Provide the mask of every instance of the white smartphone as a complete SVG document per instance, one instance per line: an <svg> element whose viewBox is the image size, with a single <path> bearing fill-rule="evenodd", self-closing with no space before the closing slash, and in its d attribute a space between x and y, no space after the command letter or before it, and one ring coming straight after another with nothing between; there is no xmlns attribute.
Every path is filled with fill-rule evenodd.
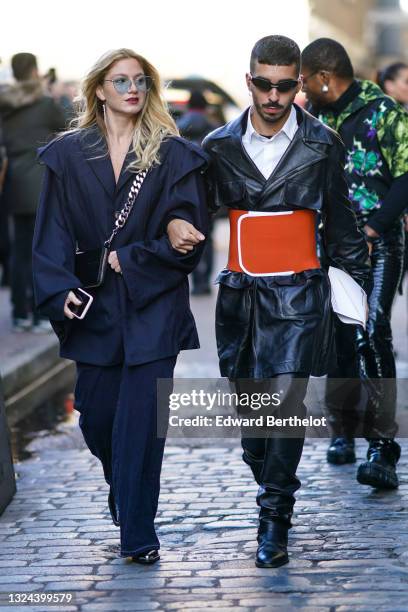
<svg viewBox="0 0 408 612"><path fill-rule="evenodd" d="M93 296L88 293L81 288L77 288L72 290L78 299L82 301L80 305L75 305L71 302L68 307L74 316L74 317L79 319L83 319L87 313L93 301Z"/></svg>

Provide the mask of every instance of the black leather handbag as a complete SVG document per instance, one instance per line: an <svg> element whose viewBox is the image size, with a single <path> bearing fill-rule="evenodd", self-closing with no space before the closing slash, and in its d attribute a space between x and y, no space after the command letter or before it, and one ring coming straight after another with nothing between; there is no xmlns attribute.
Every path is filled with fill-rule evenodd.
<svg viewBox="0 0 408 612"><path fill-rule="evenodd" d="M91 288L98 287L104 283L111 243L118 232L126 223L132 210L138 194L149 169L145 169L137 174L130 189L126 203L118 215L112 232L109 238L105 242L103 247L95 249L83 251L77 250L75 256L75 274L80 281L83 288Z"/></svg>

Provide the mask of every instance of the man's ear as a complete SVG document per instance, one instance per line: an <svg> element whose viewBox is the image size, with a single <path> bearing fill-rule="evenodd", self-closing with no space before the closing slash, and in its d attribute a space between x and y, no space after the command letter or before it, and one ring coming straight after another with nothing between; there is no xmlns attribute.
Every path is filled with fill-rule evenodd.
<svg viewBox="0 0 408 612"><path fill-rule="evenodd" d="M248 90L251 94L251 75L248 73L246 73L246 82Z"/></svg>
<svg viewBox="0 0 408 612"><path fill-rule="evenodd" d="M96 90L96 94L100 101L105 102L106 99L104 94L102 86L98 86Z"/></svg>
<svg viewBox="0 0 408 612"><path fill-rule="evenodd" d="M319 70L319 76L321 77L322 83L328 86L330 82L331 78L331 74L330 72L325 70L321 70L320 72Z"/></svg>

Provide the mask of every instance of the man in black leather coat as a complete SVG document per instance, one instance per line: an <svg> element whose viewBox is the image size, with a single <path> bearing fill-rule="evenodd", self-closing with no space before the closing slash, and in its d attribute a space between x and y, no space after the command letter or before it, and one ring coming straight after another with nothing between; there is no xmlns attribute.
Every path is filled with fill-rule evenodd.
<svg viewBox="0 0 408 612"><path fill-rule="evenodd" d="M339 136L292 102L301 87L300 52L296 42L282 36L268 36L257 42L252 52L250 72L245 76L253 104L240 117L211 133L202 144L211 159L209 174L211 207L216 210L222 205L234 210L267 212L312 211L321 212L325 248L331 264L348 272L363 288L367 288L370 271L367 246L350 206L344 174L344 148ZM216 312L216 332L221 374L234 382L239 393L257 390L275 392L286 390L280 406L280 416L305 415L304 399L309 375L324 375L333 359L333 316L330 303L330 289L327 271L318 266L292 274L256 276L240 271L223 270L218 276L219 290ZM243 459L250 467L259 486L257 501L260 508L256 565L260 567L277 567L287 562L287 536L295 501L294 494L300 485L296 472L303 448L304 430L299 427L294 438L286 429L279 438L267 433L263 438L242 436ZM179 220L180 230L168 234L173 247L183 252L194 247L197 242L190 234L193 229Z"/></svg>

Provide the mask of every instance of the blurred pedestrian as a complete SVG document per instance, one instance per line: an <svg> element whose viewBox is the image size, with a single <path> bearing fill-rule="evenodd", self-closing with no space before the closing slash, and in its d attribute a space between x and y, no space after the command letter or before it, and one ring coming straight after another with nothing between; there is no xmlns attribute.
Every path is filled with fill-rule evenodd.
<svg viewBox="0 0 408 612"><path fill-rule="evenodd" d="M392 97L407 109L408 107L408 64L401 62L396 62L385 67L378 72L377 81L382 90L388 95Z"/></svg>
<svg viewBox="0 0 408 612"><path fill-rule="evenodd" d="M302 85L300 70L300 49L294 41L276 34L259 40L253 48L246 82L253 103L237 119L216 130L204 140L203 147L210 156L209 178L211 207L215 210L224 204L228 208L230 221L230 243L228 265L218 276L219 289L216 312L216 333L221 375L228 377L241 398L279 395L277 411L269 404L267 415L301 421L306 412L304 400L310 375L321 376L326 373L333 359L333 317L330 307L330 287L327 271L320 266L316 250L316 212L321 211L324 227L324 244L336 266L346 269L360 286L367 288L370 272L367 247L349 205L343 167L344 149L339 136L293 102ZM258 567L277 567L288 562L287 542L299 480L296 474L304 443L305 427L289 428L242 429L243 460L248 464L259 487L256 500L259 507L258 547L255 562ZM183 221L177 221L168 233L172 244Z"/></svg>
<svg viewBox="0 0 408 612"><path fill-rule="evenodd" d="M182 136L190 140L200 146L204 138L216 127L209 119L207 114L208 106L207 100L200 91L192 91L190 97L188 104L188 111L176 122ZM193 280L193 295L205 295L211 293L211 287L210 283L213 267L214 249L212 236L213 228L213 223L211 222L207 237L206 243L202 257L192 274Z"/></svg>
<svg viewBox="0 0 408 612"><path fill-rule="evenodd" d="M357 476L358 482L378 488L394 488L398 486L396 466L400 456L400 447L394 439L398 428L395 421L396 405L396 370L392 342L391 309L402 272L404 245L402 214L407 202L408 184L408 115L402 107L384 94L377 85L369 81L355 79L351 61L343 45L331 39L321 38L308 45L302 53L304 90L317 116L326 124L338 131L345 144L347 153L345 169L351 203L359 225L370 245L374 287L369 298L369 317L366 330L336 321L337 328L336 337L338 364L329 374L326 399L333 436L327 457L330 463L350 463L355 461L354 438L359 420L357 410L362 390L366 394L363 432L368 441L367 461L358 466ZM338 379L344 379L345 390L339 393ZM359 378L365 383L362 389Z"/></svg>
<svg viewBox="0 0 408 612"><path fill-rule="evenodd" d="M54 99L65 115L65 120L67 125L75 116L75 112L73 102L73 97L70 93L70 86L58 80L56 68L50 68L44 78L45 87L49 95Z"/></svg>
<svg viewBox="0 0 408 612"><path fill-rule="evenodd" d="M0 286L7 286L9 281L9 257L10 249L9 228L7 208L2 200L2 193L7 170L8 163L6 150L4 144L1 117L0 118L0 263L1 269Z"/></svg>
<svg viewBox="0 0 408 612"><path fill-rule="evenodd" d="M192 91L188 103L188 111L178 119L177 126L182 136L200 145L206 135L216 127L213 123L211 123L207 116L208 103L204 95L199 91Z"/></svg>
<svg viewBox="0 0 408 612"><path fill-rule="evenodd" d="M402 62L397 62L387 66L378 72L377 81L380 86L385 93L393 98L408 110L408 65ZM404 262L403 271L399 288L399 293L402 294L403 279L408 270L408 194L407 196L407 207L404 216L405 240Z"/></svg>
<svg viewBox="0 0 408 612"><path fill-rule="evenodd" d="M4 145L2 122L0 113L0 263L1 269L0 286L7 286L9 282L10 235L9 234L9 219L8 212L5 205L2 201L2 195L7 168L8 162L6 149ZM0 76L2 76L2 69L1 71L2 61L0 57ZM0 90L2 86L2 84L0 80Z"/></svg>
<svg viewBox="0 0 408 612"><path fill-rule="evenodd" d="M33 249L34 283L37 306L50 318L61 343L61 356L76 361L75 407L80 413L79 424L89 449L102 462L105 478L110 488L108 502L113 522L121 529L121 555L146 564L157 562L160 545L154 526L160 487L160 475L165 439L158 437L157 378L171 379L179 351L199 347L195 323L189 306L188 275L197 264L203 246L187 246L182 255L172 249L165 230L182 217L200 228L188 235L201 243L207 230L208 217L203 173L206 166L206 156L199 148L178 136L178 131L162 100L159 73L145 58L127 48L106 53L98 60L84 80L82 108L76 128L41 149L40 158L47 168L36 223ZM75 318L73 310L81 304L73 290L85 287L94 300L84 319ZM105 270L103 245L110 250L104 279L99 278L101 269ZM78 269L76 248L86 260ZM112 234L112 249L107 241L114 225L118 235ZM95 277L88 278L96 256Z"/></svg>
<svg viewBox="0 0 408 612"><path fill-rule="evenodd" d="M33 311L31 250L36 210L43 176L43 169L38 163L36 158L38 146L45 143L53 133L63 129L65 124L64 114L51 97L44 95L42 84L39 74L36 57L30 53L18 53L12 57L11 62L15 83L0 88L0 113L3 123L4 145L7 151L8 165L2 200L2 207L6 207L13 220L13 232L10 271L13 328L16 332L30 330L37 332L49 330L49 324Z"/></svg>

